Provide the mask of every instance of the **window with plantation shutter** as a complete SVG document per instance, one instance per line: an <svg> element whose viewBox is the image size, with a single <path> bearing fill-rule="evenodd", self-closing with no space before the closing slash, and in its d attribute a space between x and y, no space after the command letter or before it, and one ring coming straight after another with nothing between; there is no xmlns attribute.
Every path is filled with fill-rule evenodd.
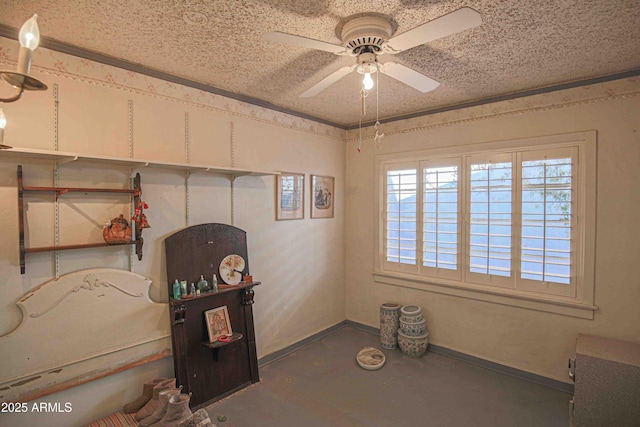
<svg viewBox="0 0 640 427"><path fill-rule="evenodd" d="M427 163L422 166L423 199L422 204L422 266L427 270L432 268L432 274L450 277L459 277L459 219L459 205L458 164L437 166Z"/></svg>
<svg viewBox="0 0 640 427"><path fill-rule="evenodd" d="M490 161L479 161L471 158L467 171L469 186L469 212L468 216L469 232L469 259L468 270L471 276L475 281L484 282L490 281L496 285L508 286L510 282L493 276L512 278L512 231L513 211L512 207L513 193L513 171L512 156L508 154L499 154L492 157Z"/></svg>
<svg viewBox="0 0 640 427"><path fill-rule="evenodd" d="M572 238L574 227L572 202L574 190L573 165L576 157L575 150L566 149L562 150L525 152L521 156L521 211L522 221L520 243L520 278L523 282L523 287L530 289L544 286L543 292L564 295L573 295L574 272L576 263L572 253Z"/></svg>
<svg viewBox="0 0 640 427"><path fill-rule="evenodd" d="M386 260L393 270L395 264L397 270L407 270L403 266L415 266L417 262L417 228L416 224L417 214L417 191L416 168L393 168L386 171L385 212L386 219L385 224L385 245L384 249Z"/></svg>
<svg viewBox="0 0 640 427"><path fill-rule="evenodd" d="M390 280L386 272L400 273L391 283L399 284L408 279L413 288L419 283L445 286L437 290L447 293L446 289L458 287L476 292L486 289L492 295L513 296L520 300L534 299L560 305L560 300L569 308L557 310L568 312L593 311L593 261L595 254L595 177L587 171L595 169L595 133L585 132L532 139L537 145L527 140L471 146L468 150L438 149L414 155L411 160L396 161L388 158L380 160L381 182L383 186L379 235L380 255L375 274ZM461 295L460 291L451 291L451 295Z"/></svg>

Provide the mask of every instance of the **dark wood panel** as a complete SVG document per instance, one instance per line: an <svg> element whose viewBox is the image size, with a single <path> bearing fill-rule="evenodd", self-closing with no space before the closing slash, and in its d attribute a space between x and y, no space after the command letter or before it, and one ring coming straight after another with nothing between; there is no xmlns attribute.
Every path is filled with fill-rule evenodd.
<svg viewBox="0 0 640 427"><path fill-rule="evenodd" d="M244 274L249 274L249 261L247 250L246 232L236 227L224 224L209 223L189 227L171 235L165 241L167 272L167 282L168 295L172 295L172 283L176 280L186 280L188 284L197 283L202 274L210 283L213 275L217 275L219 283L223 283L220 278L219 267L224 257L231 254L241 255L245 260Z"/></svg>
<svg viewBox="0 0 640 427"><path fill-rule="evenodd" d="M229 286L222 286L219 292L203 294L194 298L171 300L172 337L175 372L178 384L183 386L183 392L192 394L190 405L194 409L207 405L248 385L259 381L252 308L254 291L259 282L252 282ZM186 228L165 239L168 280L167 288L171 299L173 279L185 280L189 283L196 282L202 274L209 280L214 273L219 275L218 267L225 256L232 254L239 254L246 260L244 274L248 273L248 258L245 231L223 224L203 224ZM242 338L216 348L208 348L203 344L209 341L208 332L204 312L223 306L227 307L233 332L241 334Z"/></svg>

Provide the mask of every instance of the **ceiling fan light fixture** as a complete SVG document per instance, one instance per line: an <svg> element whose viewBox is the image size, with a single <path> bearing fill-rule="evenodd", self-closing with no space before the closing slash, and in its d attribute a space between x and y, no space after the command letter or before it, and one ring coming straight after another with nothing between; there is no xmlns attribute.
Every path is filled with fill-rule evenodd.
<svg viewBox="0 0 640 427"><path fill-rule="evenodd" d="M363 74L369 73L370 74L377 72L377 58L375 53L369 52L365 52L358 55L358 65L356 69L358 73Z"/></svg>
<svg viewBox="0 0 640 427"><path fill-rule="evenodd" d="M362 83L363 83L363 87L365 90L369 90L373 88L374 83L370 73L365 73L364 76Z"/></svg>
<svg viewBox="0 0 640 427"><path fill-rule="evenodd" d="M447 14L431 20L397 35L393 34L395 30L389 17L379 14L370 14L347 18L340 30L342 45L281 32L271 32L263 35L263 39L327 52L339 55L346 55L358 58L356 64L345 66L333 72L302 93L300 98L308 98L316 95L356 70L366 76L360 93L362 104L368 90L364 86L372 88L371 74L376 73L376 81L381 73L423 93L436 89L441 84L417 70L412 69L400 63L391 61L379 63L376 56L386 54L397 54L429 42L476 27L482 24L481 14L468 7L463 7ZM380 87L376 84L376 94Z"/></svg>
<svg viewBox="0 0 640 427"><path fill-rule="evenodd" d="M356 69L359 74L373 74L377 72L377 63L368 63L366 64L360 64Z"/></svg>

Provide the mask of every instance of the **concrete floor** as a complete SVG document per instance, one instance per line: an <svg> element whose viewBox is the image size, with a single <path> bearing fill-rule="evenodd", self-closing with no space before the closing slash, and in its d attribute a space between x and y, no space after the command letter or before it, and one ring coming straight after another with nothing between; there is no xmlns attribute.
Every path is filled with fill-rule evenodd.
<svg viewBox="0 0 640 427"><path fill-rule="evenodd" d="M465 427L569 427L569 394L434 353L428 352L420 359L409 358L397 350L383 350L386 356L386 365L378 371L367 371L356 365L355 356L362 347L369 346L381 348L378 335L350 326L345 326L328 335L262 367L260 371L261 381L206 408L217 427L306 427L335 426L356 427L360 426ZM217 416L226 416L226 421L220 422Z"/></svg>

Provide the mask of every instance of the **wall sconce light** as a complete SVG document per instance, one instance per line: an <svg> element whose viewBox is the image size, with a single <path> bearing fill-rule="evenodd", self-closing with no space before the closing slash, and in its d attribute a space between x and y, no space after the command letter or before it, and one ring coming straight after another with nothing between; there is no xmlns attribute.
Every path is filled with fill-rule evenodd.
<svg viewBox="0 0 640 427"><path fill-rule="evenodd" d="M22 95L25 90L46 90L47 86L38 80L28 75L30 70L32 56L40 41L40 35L37 20L37 16L35 13L31 18L24 23L20 30L19 36L20 48L17 68L16 72L8 71L4 70L0 72L0 78L20 91L15 96L7 98L0 98L0 102L7 103L17 101Z"/></svg>
<svg viewBox="0 0 640 427"><path fill-rule="evenodd" d="M3 145L4 135L4 130L7 124L6 117L4 113L2 108L0 108L0 149L5 149L10 147Z"/></svg>

